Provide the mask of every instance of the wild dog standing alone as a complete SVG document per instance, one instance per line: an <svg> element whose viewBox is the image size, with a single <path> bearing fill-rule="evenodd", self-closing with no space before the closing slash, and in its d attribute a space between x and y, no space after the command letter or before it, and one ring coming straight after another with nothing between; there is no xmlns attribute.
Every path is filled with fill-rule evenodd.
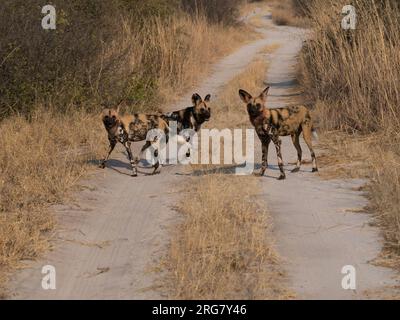
<svg viewBox="0 0 400 320"><path fill-rule="evenodd" d="M121 117L119 114L119 108L122 103L121 101L116 107L110 108L105 108L102 113L102 121L107 131L110 144L108 153L100 165L101 168L105 168L105 165L110 155L118 142L124 145L128 155L128 158L132 167L132 176L137 176L137 165L140 157L134 159L131 150L131 142L142 141L147 140L147 133L152 129L159 129L164 132L167 138L169 129L167 123L158 115L142 114L138 113L131 115L125 115ZM156 136L154 139L146 141L145 145L142 147L141 154L152 145L159 143L159 142ZM154 166L153 174L156 172L159 166L159 162L158 159ZM158 149L156 148L154 154L156 158L158 155Z"/></svg>
<svg viewBox="0 0 400 320"><path fill-rule="evenodd" d="M264 173L268 166L268 148L271 140L275 144L280 172L279 181L286 178L283 168L283 164L281 152L281 141L280 136L286 136L290 135L297 152L298 157L296 166L291 172L299 172L302 158L302 151L299 140L301 132L307 145L310 150L313 163L313 172L318 171L316 157L312 147L312 137L313 125L309 110L304 106L293 106L282 108L270 109L266 108L266 101L269 88L268 86L258 97L254 98L247 92L243 90L239 90L239 94L242 101L246 104L251 123L255 128L256 132L262 143L262 167L260 173L261 177Z"/></svg>

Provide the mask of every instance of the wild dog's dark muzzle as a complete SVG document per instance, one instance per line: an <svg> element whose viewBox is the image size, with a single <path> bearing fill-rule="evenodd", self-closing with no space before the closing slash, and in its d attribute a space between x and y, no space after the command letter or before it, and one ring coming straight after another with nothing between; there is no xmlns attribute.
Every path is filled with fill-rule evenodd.
<svg viewBox="0 0 400 320"><path fill-rule="evenodd" d="M204 121L209 121L211 116L211 112L209 111L203 110L201 113L201 117L202 117Z"/></svg>
<svg viewBox="0 0 400 320"><path fill-rule="evenodd" d="M109 117L105 117L103 120L104 125L108 128L111 128L115 126L116 122L117 122L115 118Z"/></svg>
<svg viewBox="0 0 400 320"><path fill-rule="evenodd" d="M260 110L257 106L249 104L247 107L248 114L252 117L255 117L259 115L260 114Z"/></svg>

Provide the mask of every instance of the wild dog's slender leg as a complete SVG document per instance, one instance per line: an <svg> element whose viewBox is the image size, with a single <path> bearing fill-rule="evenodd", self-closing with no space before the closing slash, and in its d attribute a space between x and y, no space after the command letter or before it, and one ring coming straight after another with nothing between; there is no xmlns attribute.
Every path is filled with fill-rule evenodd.
<svg viewBox="0 0 400 320"><path fill-rule="evenodd" d="M268 153L269 145L271 140L268 135L268 137L262 142L262 165L260 173L260 176L263 176L265 172L268 167Z"/></svg>
<svg viewBox="0 0 400 320"><path fill-rule="evenodd" d="M300 144L300 139L299 141L300 134L299 132L295 132L297 133L291 135L292 139L292 141L297 151L297 156L298 156L297 160L296 167L291 171L292 173L299 172L301 164L302 158L302 150Z"/></svg>
<svg viewBox="0 0 400 320"><path fill-rule="evenodd" d="M154 169L152 173L152 175L156 174L159 167L160 167L160 163L158 159L156 163L155 163L153 167ZM155 157L158 157L158 150L155 150L155 154L154 152Z"/></svg>
<svg viewBox="0 0 400 320"><path fill-rule="evenodd" d="M110 143L108 152L105 158L104 158L99 166L99 167L104 169L105 167L105 165L108 160L110 155L114 149L117 143L117 140L115 139L109 139L109 143Z"/></svg>
<svg viewBox="0 0 400 320"><path fill-rule="evenodd" d="M313 149L312 144L312 127L311 125L307 123L302 125L303 131L303 136L306 143L309 149L311 154L312 160L313 165L312 172L317 172L318 170L316 156Z"/></svg>
<svg viewBox="0 0 400 320"><path fill-rule="evenodd" d="M283 180L286 178L283 166L283 162L281 152L281 140L277 134L272 134L271 138L274 144L275 144L278 161L278 165L280 170L280 175L278 179L279 180Z"/></svg>
<svg viewBox="0 0 400 320"><path fill-rule="evenodd" d="M149 141L146 141L145 145L143 145L143 146L140 153L140 157L142 157L143 154L146 150L148 148L151 146L152 146L153 143ZM157 158L157 161L153 166L154 169L152 173L153 175L156 174L157 170L160 166L159 160ZM154 157L158 158L159 152L157 147L154 152ZM139 158L136 158L136 161L139 162Z"/></svg>
<svg viewBox="0 0 400 320"><path fill-rule="evenodd" d="M144 154L145 150L151 146L151 142L150 141L146 141L146 142L141 149L140 154L140 156L136 158L136 159L138 162L140 157L141 159L143 152Z"/></svg>
<svg viewBox="0 0 400 320"><path fill-rule="evenodd" d="M134 161L131 149L131 143L130 141L126 141L125 143L124 141L124 146L128 155L128 158L130 162L132 170L132 176L135 177L137 176L137 169L136 162Z"/></svg>
<svg viewBox="0 0 400 320"><path fill-rule="evenodd" d="M269 145L271 141L270 135L264 132L266 131L262 130L256 132L262 144L262 163L261 168L259 174L261 176L263 176L265 172L268 167L268 153Z"/></svg>
<svg viewBox="0 0 400 320"><path fill-rule="evenodd" d="M156 174L158 169L162 164L161 162L160 164L159 151L161 147L160 143L161 143L160 139L158 138L156 138L156 140L152 142L152 145L155 146L154 149L154 157L158 158L157 159L157 162L155 163L153 173L151 174ZM159 171L158 173L160 173ZM161 169L160 170L161 172Z"/></svg>

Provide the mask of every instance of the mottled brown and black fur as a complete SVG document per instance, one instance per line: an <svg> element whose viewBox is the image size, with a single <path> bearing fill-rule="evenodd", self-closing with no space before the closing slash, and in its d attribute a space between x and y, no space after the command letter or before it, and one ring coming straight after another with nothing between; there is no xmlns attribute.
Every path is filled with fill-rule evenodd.
<svg viewBox="0 0 400 320"><path fill-rule="evenodd" d="M134 159L131 150L131 142L142 141L146 140L146 144L142 147L141 154L150 146L158 142L156 138L152 140L147 140L147 133L152 129L160 129L167 138L169 129L167 124L159 115L136 113L136 114L120 116L119 113L119 107L121 102L118 106L111 108L105 108L102 112L101 118L107 132L110 145L106 156L99 167L105 168L105 165L110 155L118 142L124 145L128 155L128 158L132 167L132 176L137 176L137 164L139 161L140 157ZM159 162L158 160L154 166L153 174L156 173L159 166ZM155 154L156 158L158 155L158 150L156 147Z"/></svg>
<svg viewBox="0 0 400 320"><path fill-rule="evenodd" d="M185 129L193 129L197 132L201 127L202 124L210 119L211 115L211 110L208 104L210 102L211 96L209 93L203 100L199 94L195 93L192 97L193 106L177 111L172 112L168 113L162 115L163 119L169 123L169 121L176 121L178 134Z"/></svg>
<svg viewBox="0 0 400 320"><path fill-rule="evenodd" d="M269 86L258 97L253 98L249 93L243 90L239 90L239 96L246 105L250 120L255 129L258 136L262 144L262 167L260 173L261 177L264 174L268 166L268 149L271 139L275 145L278 159L278 163L281 173L279 179L281 180L286 178L283 168L283 162L281 152L281 141L280 136L286 136L290 135L297 152L298 157L296 166L291 172L299 172L302 158L302 151L299 140L300 135L303 131L303 136L306 143L310 150L313 163L313 172L318 171L316 157L312 147L312 137L313 125L309 110L304 106L291 106L283 108L268 109L266 106L267 95L269 90Z"/></svg>
<svg viewBox="0 0 400 320"><path fill-rule="evenodd" d="M195 93L192 96L192 106L187 108L176 111L170 113L162 114L162 118L170 125L170 121L176 121L178 134L185 129L192 129L197 133L201 128L202 124L210 120L211 114L211 110L208 104L211 100L211 96L209 93L203 100L199 94ZM186 154L187 157L190 157L190 150L188 150ZM186 141L189 142L190 141L190 137L186 137Z"/></svg>

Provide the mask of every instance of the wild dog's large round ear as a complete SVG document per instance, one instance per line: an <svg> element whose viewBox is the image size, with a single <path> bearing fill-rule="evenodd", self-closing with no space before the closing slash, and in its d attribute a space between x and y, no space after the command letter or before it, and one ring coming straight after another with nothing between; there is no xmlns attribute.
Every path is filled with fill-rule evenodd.
<svg viewBox="0 0 400 320"><path fill-rule="evenodd" d="M248 103L251 101L252 97L249 93L244 90L240 89L239 91L239 95L242 101L247 104Z"/></svg>
<svg viewBox="0 0 400 320"><path fill-rule="evenodd" d="M269 86L265 89L264 90L260 95L260 97L264 102L267 98L268 92L270 88Z"/></svg>
<svg viewBox="0 0 400 320"><path fill-rule="evenodd" d="M204 101L208 103L209 101L210 103L211 95L209 94L207 94L204 100Z"/></svg>
<svg viewBox="0 0 400 320"><path fill-rule="evenodd" d="M195 92L192 96L192 102L195 106L202 101L202 99L200 95L196 93Z"/></svg>

